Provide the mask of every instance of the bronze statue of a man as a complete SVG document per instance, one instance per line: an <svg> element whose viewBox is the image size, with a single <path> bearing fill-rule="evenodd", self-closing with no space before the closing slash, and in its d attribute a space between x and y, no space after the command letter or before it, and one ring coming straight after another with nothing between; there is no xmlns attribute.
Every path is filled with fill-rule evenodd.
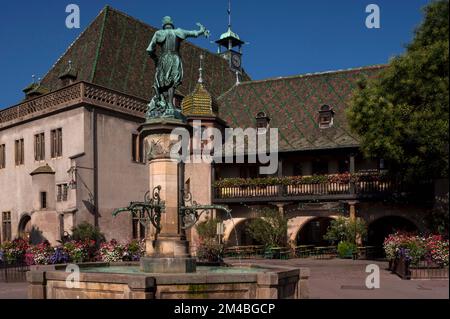
<svg viewBox="0 0 450 319"><path fill-rule="evenodd" d="M181 42L187 38L192 37L198 37L202 35L209 37L210 33L203 25L197 23L201 30L196 31L189 31L178 28L176 30L172 18L167 16L163 18L163 29L156 32L153 37L147 51L155 62L156 66L155 82L154 85L155 95L150 103L146 118L151 119L164 117L173 118L178 118L179 116L173 104L173 100L176 88L182 83L183 77L183 66L179 51ZM155 51L158 44L161 48L161 55L157 57Z"/></svg>

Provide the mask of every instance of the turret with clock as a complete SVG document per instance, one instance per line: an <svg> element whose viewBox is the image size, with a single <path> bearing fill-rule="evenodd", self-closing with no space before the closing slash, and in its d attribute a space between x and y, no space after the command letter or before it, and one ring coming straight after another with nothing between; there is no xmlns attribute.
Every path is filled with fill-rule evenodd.
<svg viewBox="0 0 450 319"><path fill-rule="evenodd" d="M220 38L220 39L215 42L218 44L218 54L228 61L231 70L235 72L242 73L242 48L245 43L240 38L236 33L232 31L231 24L231 1L229 2L228 15L229 19L228 28L227 32L223 33Z"/></svg>

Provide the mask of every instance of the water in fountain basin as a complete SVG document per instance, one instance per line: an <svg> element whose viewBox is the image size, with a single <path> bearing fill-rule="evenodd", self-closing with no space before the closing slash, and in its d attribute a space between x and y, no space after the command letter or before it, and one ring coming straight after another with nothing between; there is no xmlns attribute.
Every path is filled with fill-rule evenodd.
<svg viewBox="0 0 450 319"><path fill-rule="evenodd" d="M220 273L227 274L258 273L265 272L268 270L264 268L254 267L243 267L239 266L233 267L217 267L197 266L197 273ZM141 271L139 266L109 266L107 267L94 267L82 268L81 271L83 273L107 273L122 274L141 275L148 274Z"/></svg>

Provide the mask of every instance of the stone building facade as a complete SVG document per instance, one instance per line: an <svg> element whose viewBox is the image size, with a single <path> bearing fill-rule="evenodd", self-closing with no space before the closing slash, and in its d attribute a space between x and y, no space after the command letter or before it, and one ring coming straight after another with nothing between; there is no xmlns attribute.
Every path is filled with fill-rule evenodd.
<svg viewBox="0 0 450 319"><path fill-rule="evenodd" d="M98 226L108 239L126 240L144 237L143 230L128 214L113 219L112 212L119 207L126 207L132 201L141 201L148 190L149 180L144 147L137 128L145 121L145 113L152 91L154 68L153 61L146 55L145 46L156 29L107 6L68 49L39 83L32 84L24 90L26 97L24 101L0 112L0 211L1 217L0 240L4 241L28 235L33 241L48 240L54 244L75 226L85 221ZM221 130L227 127L275 127L280 131L280 151L277 176L335 175L349 173L379 173L389 166L382 159L368 160L360 155L358 137L350 133L344 110L360 77L375 77L384 66L377 66L253 82L241 67L242 51L231 48L244 44L231 29L218 42L219 46L229 45L226 52L214 54L186 42L182 48L185 73L185 79L175 98L175 104L183 110L189 121L200 120L205 127L215 127ZM222 187L216 180L243 178L258 178L258 165L242 164L186 164L186 186L199 204L228 204L233 210L233 216L221 216L225 221L225 238L231 245L236 237L240 238L236 244L244 244L250 240L245 235L245 223L258 216L261 207L272 207L289 217L288 237L293 244L317 241L324 223L339 215L359 215L371 223L381 220L381 225L397 222L399 227L424 228L423 215L430 207L416 203L392 203L385 200L396 191L394 182L378 182L343 186L339 183L328 183L320 189L313 185L308 189L282 188L273 186L258 188L241 185ZM200 83L198 72L200 56L203 56L204 69ZM191 243L196 244L196 233L192 230Z"/></svg>

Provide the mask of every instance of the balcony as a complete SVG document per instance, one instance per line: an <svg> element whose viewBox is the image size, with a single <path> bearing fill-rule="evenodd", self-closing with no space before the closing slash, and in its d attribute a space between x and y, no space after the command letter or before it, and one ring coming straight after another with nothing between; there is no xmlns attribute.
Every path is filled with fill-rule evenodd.
<svg viewBox="0 0 450 319"><path fill-rule="evenodd" d="M103 87L85 82L77 82L61 89L49 93L26 101L1 111L0 112L0 130L17 124L21 122L28 121L38 117L46 115L66 109L81 105L92 105L141 118L144 118L145 113L148 101Z"/></svg>
<svg viewBox="0 0 450 319"><path fill-rule="evenodd" d="M349 200L377 198L382 198L393 194L402 192L401 184L395 181L395 179L379 173L367 173L363 174L348 174L298 177L267 178L247 179L224 179L214 182L213 189L214 202L218 203L263 202L292 201L318 201Z"/></svg>

